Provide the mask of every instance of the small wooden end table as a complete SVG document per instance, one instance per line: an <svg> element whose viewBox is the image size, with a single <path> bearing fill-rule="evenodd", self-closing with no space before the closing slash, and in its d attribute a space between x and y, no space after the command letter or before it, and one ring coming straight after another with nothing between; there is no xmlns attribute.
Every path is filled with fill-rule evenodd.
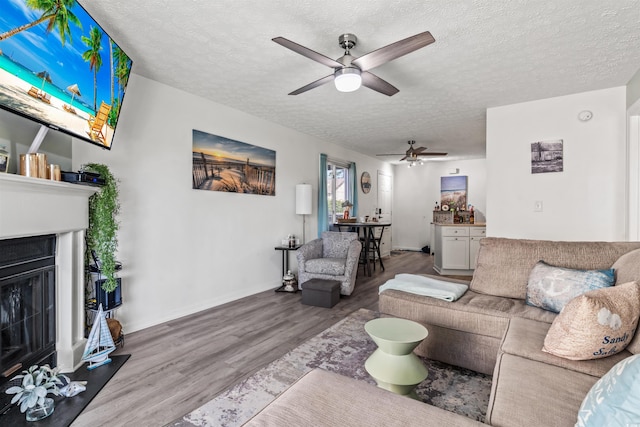
<svg viewBox="0 0 640 427"><path fill-rule="evenodd" d="M286 274L289 269L289 251L294 251L300 248L303 245L296 245L291 247L282 245L283 246L276 246L275 249L276 250L282 251L282 274L281 279ZM279 292L289 292L284 290L286 285L282 285L274 291Z"/></svg>

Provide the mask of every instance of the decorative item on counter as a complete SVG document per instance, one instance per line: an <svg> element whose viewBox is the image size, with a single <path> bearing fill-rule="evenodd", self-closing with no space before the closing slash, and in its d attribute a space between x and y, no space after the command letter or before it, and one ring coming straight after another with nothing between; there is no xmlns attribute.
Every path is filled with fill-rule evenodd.
<svg viewBox="0 0 640 427"><path fill-rule="evenodd" d="M59 389L60 394L68 398L73 397L86 390L87 381L71 381L66 385Z"/></svg>
<svg viewBox="0 0 640 427"><path fill-rule="evenodd" d="M434 211L438 211L442 210L440 208L439 202L436 201Z"/></svg>
<svg viewBox="0 0 640 427"><path fill-rule="evenodd" d="M475 222L474 208L473 205L469 205L470 216L469 219L470 224L474 224Z"/></svg>
<svg viewBox="0 0 640 427"><path fill-rule="evenodd" d="M61 179L61 170L59 165L52 164L48 164L48 171L47 176L49 180L58 181L62 180Z"/></svg>
<svg viewBox="0 0 640 427"><path fill-rule="evenodd" d="M47 155L43 153L36 153L37 161L37 176L38 178L47 179Z"/></svg>
<svg viewBox="0 0 640 427"><path fill-rule="evenodd" d="M288 237L288 244L289 248L291 248L295 247L296 243L296 240L294 235L293 234L289 234Z"/></svg>
<svg viewBox="0 0 640 427"><path fill-rule="evenodd" d="M21 413L26 412L26 421L36 421L47 417L53 413L54 409L54 399L45 397L49 394L60 395L58 386L63 384L61 378L69 382L69 378L64 375L60 374L58 368L51 369L48 365L39 366L33 365L28 370L22 371L22 375L15 376L12 380L22 379L21 385L8 388L5 393L16 395L12 398L11 403L19 404Z"/></svg>
<svg viewBox="0 0 640 427"><path fill-rule="evenodd" d="M282 284L283 282L284 287L284 291L289 292L296 292L297 282L296 278L294 274L293 275L290 269L286 272L288 273L283 276Z"/></svg>
<svg viewBox="0 0 640 427"><path fill-rule="evenodd" d="M0 173L4 173L8 172L9 165L10 155L7 149L6 145L0 145Z"/></svg>
<svg viewBox="0 0 640 427"><path fill-rule="evenodd" d="M345 209L343 216L343 219L349 219L350 217L350 209L353 205L350 201L346 200L343 204L343 206Z"/></svg>
<svg viewBox="0 0 640 427"><path fill-rule="evenodd" d="M38 172L38 168L37 164L38 160L35 153L29 153L25 154L20 154L20 175L30 177L37 177Z"/></svg>

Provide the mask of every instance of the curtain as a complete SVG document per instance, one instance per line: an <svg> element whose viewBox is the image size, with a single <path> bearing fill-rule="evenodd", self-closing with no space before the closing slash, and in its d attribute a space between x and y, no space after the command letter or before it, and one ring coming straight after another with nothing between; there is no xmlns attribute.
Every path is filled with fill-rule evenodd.
<svg viewBox="0 0 640 427"><path fill-rule="evenodd" d="M352 202L353 206L352 209L352 216L356 218L358 217L358 184L356 166L355 162L350 164L349 170L350 184L350 188L352 196Z"/></svg>
<svg viewBox="0 0 640 427"><path fill-rule="evenodd" d="M321 237L322 232L329 230L328 217L328 209L327 186L327 154L320 154L320 170L318 192L318 237Z"/></svg>

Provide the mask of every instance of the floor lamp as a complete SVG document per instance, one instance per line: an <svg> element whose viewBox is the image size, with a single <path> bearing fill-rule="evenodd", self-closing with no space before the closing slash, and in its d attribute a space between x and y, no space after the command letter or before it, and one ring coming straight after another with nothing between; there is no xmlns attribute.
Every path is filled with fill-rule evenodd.
<svg viewBox="0 0 640 427"><path fill-rule="evenodd" d="M306 243L306 215L312 214L312 186L309 184L297 184L296 187L296 214L303 215L303 233L302 244Z"/></svg>

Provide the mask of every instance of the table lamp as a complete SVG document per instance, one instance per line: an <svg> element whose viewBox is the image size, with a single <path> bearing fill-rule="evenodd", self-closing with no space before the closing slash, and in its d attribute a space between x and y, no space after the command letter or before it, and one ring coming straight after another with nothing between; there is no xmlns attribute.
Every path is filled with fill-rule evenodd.
<svg viewBox="0 0 640 427"><path fill-rule="evenodd" d="M296 187L296 214L303 216L303 233L302 244L306 243L306 215L312 214L312 186L309 184L297 184Z"/></svg>

